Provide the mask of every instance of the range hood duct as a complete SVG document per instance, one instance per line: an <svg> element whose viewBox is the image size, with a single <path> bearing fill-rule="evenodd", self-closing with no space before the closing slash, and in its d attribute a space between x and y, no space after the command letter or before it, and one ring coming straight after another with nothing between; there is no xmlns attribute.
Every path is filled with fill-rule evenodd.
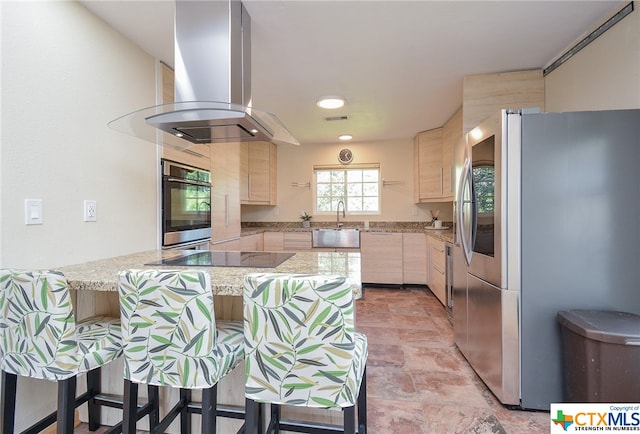
<svg viewBox="0 0 640 434"><path fill-rule="evenodd" d="M274 114L252 108L251 93L251 31L250 18L244 6L239 0L209 1L175 0L175 83L174 90L175 102L146 108L121 117L109 123L110 127L137 137L156 143L161 140L163 145L178 149L185 149L196 144L251 141L269 141L279 144L300 144ZM158 130L168 133L159 135Z"/></svg>

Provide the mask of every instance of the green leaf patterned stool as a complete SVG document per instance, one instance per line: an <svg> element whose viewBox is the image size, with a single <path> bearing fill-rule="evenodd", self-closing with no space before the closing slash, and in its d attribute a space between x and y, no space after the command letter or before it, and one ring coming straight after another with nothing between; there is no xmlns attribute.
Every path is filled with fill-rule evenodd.
<svg viewBox="0 0 640 434"><path fill-rule="evenodd" d="M123 434L132 434L136 433L136 419L133 415L133 409L137 400L137 388L139 383L180 388L180 399L152 432L163 433L176 417L180 415L181 433L191 433L190 413L200 413L202 417L202 433L216 433L216 416L244 418L244 414L228 414L217 411L217 382L237 366L244 359L243 330L242 321L216 321L214 314L214 304L209 273L198 270L177 271L157 270L126 270L119 273L119 293L125 363L125 402ZM202 403L191 402L192 389L202 389Z"/></svg>
<svg viewBox="0 0 640 434"><path fill-rule="evenodd" d="M58 385L58 400L57 410L29 427L24 433L37 433L57 421L57 433L72 433L74 428L74 410L87 401L89 409L89 428L92 432L100 426L100 405L112 405L100 395L100 368L122 355L120 320L116 318L100 317L89 318L76 323L67 280L61 272L45 270L35 271L2 269L0 273L0 350L2 378L2 408L3 434L14 433L17 376L56 381ZM86 372L88 391L76 398L76 376Z"/></svg>
<svg viewBox="0 0 640 434"><path fill-rule="evenodd" d="M253 274L245 276L243 288L246 381L245 386L246 408L246 434L257 434L260 403L271 403L271 418L266 432L290 431L312 433L338 432L366 434L366 362L368 353L366 336L355 331L355 320L352 285L348 278L334 276L287 274ZM344 422L342 426L281 419L280 405L342 409ZM355 410L357 403L357 424Z"/></svg>

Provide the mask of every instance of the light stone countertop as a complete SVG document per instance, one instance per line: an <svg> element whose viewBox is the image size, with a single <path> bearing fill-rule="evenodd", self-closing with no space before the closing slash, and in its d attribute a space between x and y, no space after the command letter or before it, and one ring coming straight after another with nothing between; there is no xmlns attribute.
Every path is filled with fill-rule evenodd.
<svg viewBox="0 0 640 434"><path fill-rule="evenodd" d="M351 278L356 298L361 296L360 252L297 252L291 257L275 268L221 267L184 267L153 265L144 265L150 263L157 262L164 258L176 256L188 252L179 250L153 250L73 265L58 268L66 275L71 289L79 291L117 291L117 280L119 271L126 269L143 269L152 268L177 270L199 268L210 272L211 277L213 295L242 296L242 283L244 275L255 272L262 273L289 273L342 275ZM187 251L194 253L198 251Z"/></svg>

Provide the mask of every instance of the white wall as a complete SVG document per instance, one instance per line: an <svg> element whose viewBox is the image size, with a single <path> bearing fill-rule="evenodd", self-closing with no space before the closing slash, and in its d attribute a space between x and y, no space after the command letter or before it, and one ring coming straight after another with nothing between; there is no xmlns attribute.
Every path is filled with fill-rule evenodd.
<svg viewBox="0 0 640 434"><path fill-rule="evenodd" d="M640 2L635 1L634 11L558 68L545 77L545 98L546 112L612 109L623 109L640 108Z"/></svg>
<svg viewBox="0 0 640 434"><path fill-rule="evenodd" d="M339 150L346 147L353 151L354 157L352 164L365 163L381 163L381 176L386 180L399 183L382 188L381 194L382 214L375 216L347 216L346 221L426 221L429 209L440 209L440 220L452 221L452 203L438 203L414 205L413 200L413 139L364 143L346 143L322 145L278 146L278 194L276 207L262 206L242 206L242 221L247 222L273 222L278 221L291 222L298 221L301 211L313 212L312 192L309 188L291 187L294 182L305 183L313 180L313 165L339 165L337 158ZM335 221L335 215L315 216L312 221Z"/></svg>
<svg viewBox="0 0 640 434"><path fill-rule="evenodd" d="M156 146L107 128L107 122L130 111L155 103L155 61L76 2L2 2L2 79L1 188L0 267L57 267L156 247L157 206L156 193L157 183ZM27 198L44 200L44 225L24 225L24 202ZM94 223L83 222L83 203L85 199L97 200L98 220Z"/></svg>
<svg viewBox="0 0 640 434"><path fill-rule="evenodd" d="M108 121L135 109L151 105L155 102L155 61L76 2L2 2L0 6L2 49L0 125L0 267L55 267L142 250L155 248L157 243L157 167L156 146L108 129L106 125ZM55 384L44 381L31 381L20 378L18 384L17 429L21 429L55 408ZM24 202L25 198L42 199L44 204L44 225L24 226ZM84 198L97 200L98 221L93 223L82 222Z"/></svg>

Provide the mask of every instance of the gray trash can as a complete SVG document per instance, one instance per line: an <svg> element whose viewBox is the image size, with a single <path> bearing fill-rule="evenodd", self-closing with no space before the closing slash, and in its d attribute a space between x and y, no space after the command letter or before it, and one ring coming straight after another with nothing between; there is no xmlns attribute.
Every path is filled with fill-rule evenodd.
<svg viewBox="0 0 640 434"><path fill-rule="evenodd" d="M561 325L563 364L565 381L564 386L564 402L603 403L640 403L640 316L624 312L593 310L558 311L558 320Z"/></svg>

